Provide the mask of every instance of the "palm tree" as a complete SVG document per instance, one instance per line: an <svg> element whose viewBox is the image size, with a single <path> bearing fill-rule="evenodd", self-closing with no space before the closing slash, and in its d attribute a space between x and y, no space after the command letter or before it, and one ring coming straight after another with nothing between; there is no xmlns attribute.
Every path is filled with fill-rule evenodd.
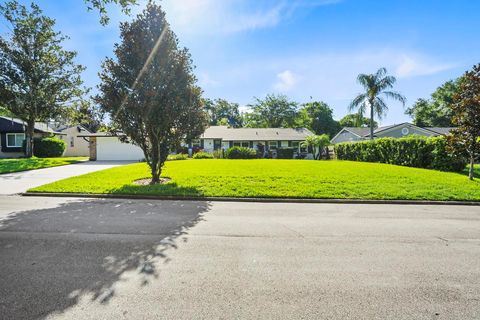
<svg viewBox="0 0 480 320"><path fill-rule="evenodd" d="M392 88L396 81L396 77L387 75L387 71L386 68L381 68L374 74L362 74L358 75L357 80L364 87L365 92L360 94L356 97L354 99L349 106L350 111L357 109L357 111L360 117L364 115L368 109L370 112L370 139L373 140L374 132L374 116L377 115L381 120L388 110L388 108L383 97L390 98L401 102L405 107L406 97L397 92L387 90Z"/></svg>
<svg viewBox="0 0 480 320"><path fill-rule="evenodd" d="M312 149L313 155L315 160L319 160L321 152L323 148L324 148L330 144L330 140L328 135L327 134L323 134L321 135L311 135L306 137L304 142L302 142L302 147L307 147L305 148L311 147ZM317 152L317 146L319 149L318 155Z"/></svg>

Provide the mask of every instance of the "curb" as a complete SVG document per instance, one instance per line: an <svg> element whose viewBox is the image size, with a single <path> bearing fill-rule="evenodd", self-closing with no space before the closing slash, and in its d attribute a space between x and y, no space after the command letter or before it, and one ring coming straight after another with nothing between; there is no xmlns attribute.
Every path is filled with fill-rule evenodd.
<svg viewBox="0 0 480 320"><path fill-rule="evenodd" d="M150 200L203 201L238 202L269 203L298 203L353 204L384 204L407 205L428 205L471 206L480 206L480 201L444 201L422 200L379 200L357 199L320 199L286 198L246 198L224 197L199 197L165 196L146 195L96 194L74 193L59 193L27 192L20 195L24 196L55 197L97 198L108 199Z"/></svg>

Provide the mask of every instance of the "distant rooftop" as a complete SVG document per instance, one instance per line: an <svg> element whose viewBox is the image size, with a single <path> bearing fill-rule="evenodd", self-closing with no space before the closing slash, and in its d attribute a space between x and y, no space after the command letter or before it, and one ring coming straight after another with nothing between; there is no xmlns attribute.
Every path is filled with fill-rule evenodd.
<svg viewBox="0 0 480 320"><path fill-rule="evenodd" d="M302 141L308 136L313 134L311 131L305 128L229 128L225 126L212 126L208 128L200 138L205 139L221 139L227 141L273 141L277 140L290 141Z"/></svg>

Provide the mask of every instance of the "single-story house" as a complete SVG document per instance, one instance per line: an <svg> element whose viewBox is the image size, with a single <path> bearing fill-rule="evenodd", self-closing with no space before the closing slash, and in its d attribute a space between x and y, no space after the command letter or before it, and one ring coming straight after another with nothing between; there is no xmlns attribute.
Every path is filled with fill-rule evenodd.
<svg viewBox="0 0 480 320"><path fill-rule="evenodd" d="M206 129L206 131L197 139L185 144L188 149L198 148L207 152L213 152L216 150L225 150L231 147L236 146L248 147L253 148L262 153L272 152L274 155L277 148L286 147L296 148L298 153L303 153L306 157L311 157L301 145L305 138L313 133L307 129L303 128L294 129L292 128L229 128L225 126L213 126ZM144 154L140 147L130 143L124 143L117 137L105 132L87 134L80 134L79 137L84 137L89 139L90 145L90 160L121 160L138 161L144 159Z"/></svg>
<svg viewBox="0 0 480 320"><path fill-rule="evenodd" d="M262 153L279 148L296 148L298 153L302 151L301 144L306 137L313 134L311 131L305 128L230 128L226 126L211 126L201 135L199 139L192 141L189 146L192 147L198 147L207 152L212 152L216 150L227 149L235 146L239 146L252 148Z"/></svg>
<svg viewBox="0 0 480 320"><path fill-rule="evenodd" d="M419 135L428 137L432 137L442 135L446 135L454 128L448 127L420 127L410 123L403 123L399 124L380 127L374 130L374 138L380 138L389 137L398 138L410 135ZM331 143L335 144L343 142L370 140L370 127L344 127L340 132L331 139Z"/></svg>
<svg viewBox="0 0 480 320"><path fill-rule="evenodd" d="M26 127L24 121L17 119L0 116L0 158L16 158L24 156L23 145L25 138ZM55 131L44 122L36 122L34 128L34 137L43 137L52 134L59 136L65 135L65 133Z"/></svg>
<svg viewBox="0 0 480 320"><path fill-rule="evenodd" d="M58 137L63 140L64 140L66 144L66 148L63 156L70 157L89 156L89 140L82 136L91 132L84 127L80 125L75 125L73 126L65 126L57 128L56 131L65 134Z"/></svg>

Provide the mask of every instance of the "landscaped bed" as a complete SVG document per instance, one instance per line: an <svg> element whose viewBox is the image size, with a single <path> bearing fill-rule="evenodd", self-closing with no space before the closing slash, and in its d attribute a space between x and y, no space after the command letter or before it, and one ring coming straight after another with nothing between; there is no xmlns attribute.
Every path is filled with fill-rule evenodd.
<svg viewBox="0 0 480 320"><path fill-rule="evenodd" d="M22 171L38 169L71 164L81 161L87 160L87 157L76 157L54 158L38 158L34 157L32 158L10 159L0 159L0 174L4 173L8 173Z"/></svg>
<svg viewBox="0 0 480 320"><path fill-rule="evenodd" d="M161 176L172 179L164 184L151 186L134 184L136 180L149 177L148 166L144 163L133 164L100 171L63 180L29 190L29 192L47 192L138 195L229 197L319 198L338 199L397 199L420 200L461 200L480 201L480 180L470 181L466 175L383 164L342 161L259 160L214 160L203 160L168 161Z"/></svg>

